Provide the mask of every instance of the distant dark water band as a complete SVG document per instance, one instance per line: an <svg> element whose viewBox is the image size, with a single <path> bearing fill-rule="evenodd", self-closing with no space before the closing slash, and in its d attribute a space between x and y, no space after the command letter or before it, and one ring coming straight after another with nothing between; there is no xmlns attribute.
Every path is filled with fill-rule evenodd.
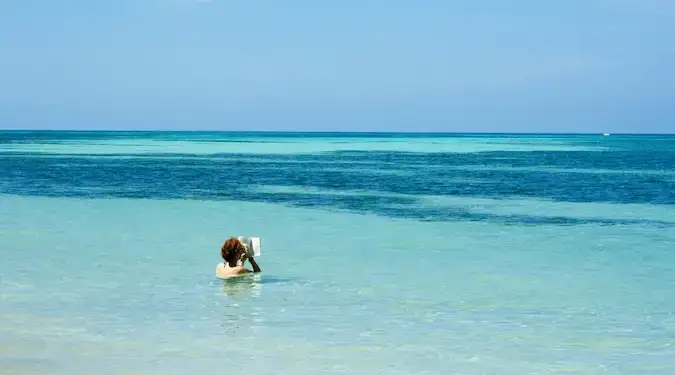
<svg viewBox="0 0 675 375"><path fill-rule="evenodd" d="M455 206L444 206L440 208L390 205L385 203L387 199L374 198L369 196L349 195L351 196L324 194L277 193L243 193L210 197L191 195L168 197L159 197L137 192L92 193L83 191L53 192L41 191L43 192L25 192L20 196L63 197L90 199L123 198L164 200L169 199L224 200L232 200L253 202L276 203L296 207L328 209L400 219L408 219L426 222L485 222L500 223L508 225L575 225L590 224L611 226L612 225L644 225L661 228L675 228L675 222L644 219L639 220L595 218L564 216L542 216L517 214L505 215L471 212L463 207Z"/></svg>
<svg viewBox="0 0 675 375"><path fill-rule="evenodd" d="M172 158L144 154L126 158L76 155L53 155L42 157L33 153L0 153L0 193L36 196L95 198L117 198L235 200L279 203L296 206L346 210L353 212L427 221L493 221L516 224L639 224L673 226L670 222L639 220L616 220L563 217L488 214L471 212L461 207L432 207L422 204L415 196L450 196L474 198L531 198L570 202L639 203L675 205L675 177L671 174L639 174L640 169L672 171L675 166L675 153L666 151L634 150L635 151L589 152L578 151L494 152L465 154L445 153L359 152L332 152L308 155L176 155ZM534 167L568 169L632 170L637 173L598 173L508 170L508 167ZM337 194L324 191L358 191L364 194ZM265 185L275 187L270 191L256 189ZM505 167L501 169L480 170L481 165L488 168ZM273 191L280 186L292 192ZM306 194L307 189L318 193ZM478 168L457 169L471 166Z"/></svg>
<svg viewBox="0 0 675 375"><path fill-rule="evenodd" d="M675 173L675 136L668 146L656 149L642 148L626 150L621 148L603 151L490 151L469 153L441 152L426 153L420 152L388 151L335 151L306 154L247 154L225 153L194 154L186 153L147 153L67 154L31 152L0 151L0 158L5 159L15 157L36 157L55 158L68 161L96 164L108 156L111 160L128 159L140 159L157 160L180 159L187 165L202 165L215 162L230 161L257 163L263 163L274 168L275 163L284 164L303 163L303 166L312 165L320 167L339 165L344 166L370 164L382 169L393 169L398 170L414 167L483 166L496 167L527 167L540 166L559 169L640 170L660 170ZM292 148L293 144L286 146Z"/></svg>

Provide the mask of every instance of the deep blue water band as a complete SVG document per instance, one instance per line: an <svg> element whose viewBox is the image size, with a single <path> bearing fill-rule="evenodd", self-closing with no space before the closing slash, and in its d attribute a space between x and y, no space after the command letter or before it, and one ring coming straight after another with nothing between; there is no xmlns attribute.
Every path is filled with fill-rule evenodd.
<svg viewBox="0 0 675 375"><path fill-rule="evenodd" d="M62 154L8 151L0 152L0 193L17 195L54 197L231 200L271 202L296 206L348 210L353 212L428 221L471 220L526 224L629 224L642 223L651 225L674 226L671 222L575 218L561 216L501 215L472 212L461 206L434 207L419 201L422 197L441 196L500 199L505 198L531 198L564 202L639 203L675 205L675 136L635 136L604 142L602 151L503 151L459 153L384 151L336 151L306 154ZM152 133L0 132L0 144L46 144L95 138L104 141L119 137L172 139L182 141L209 138L208 142L264 142L266 135L240 137L215 133ZM595 146L598 142L597 137L561 137L561 141L572 146ZM289 141L303 137L293 134L288 136ZM278 133L270 141L279 140Z"/></svg>

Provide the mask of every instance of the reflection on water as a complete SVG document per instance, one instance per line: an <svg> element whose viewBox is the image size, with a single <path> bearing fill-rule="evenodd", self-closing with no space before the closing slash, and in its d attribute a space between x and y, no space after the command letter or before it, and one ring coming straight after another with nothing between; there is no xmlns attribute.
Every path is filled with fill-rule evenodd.
<svg viewBox="0 0 675 375"><path fill-rule="evenodd" d="M246 275L221 279L223 295L224 294L229 297L243 297L247 296L260 297L262 286L262 278L260 274L248 274Z"/></svg>
<svg viewBox="0 0 675 375"><path fill-rule="evenodd" d="M254 322L258 313L256 306L249 303L245 303L247 297L260 297L262 288L262 278L260 274L248 274L246 275L221 279L222 291L225 296L229 298L236 298L225 306L222 313L221 330L229 336L248 336L248 330Z"/></svg>

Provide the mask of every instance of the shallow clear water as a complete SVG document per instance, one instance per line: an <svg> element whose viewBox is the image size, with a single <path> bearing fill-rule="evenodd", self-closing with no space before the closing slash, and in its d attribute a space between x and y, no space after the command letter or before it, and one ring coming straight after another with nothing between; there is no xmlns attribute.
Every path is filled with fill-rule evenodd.
<svg viewBox="0 0 675 375"><path fill-rule="evenodd" d="M101 374L269 373L312 374L669 374L675 373L675 155L675 136L357 135L353 134L0 132L0 373ZM263 238L262 275L231 281L214 278L221 243L228 235L257 235Z"/></svg>

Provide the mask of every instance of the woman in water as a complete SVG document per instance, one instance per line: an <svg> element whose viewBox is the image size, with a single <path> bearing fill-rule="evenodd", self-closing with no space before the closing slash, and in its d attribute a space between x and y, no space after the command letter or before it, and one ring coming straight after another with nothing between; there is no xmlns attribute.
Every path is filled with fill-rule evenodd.
<svg viewBox="0 0 675 375"><path fill-rule="evenodd" d="M241 242L237 238L231 237L226 240L221 249L221 255L224 261L223 263L219 263L216 270L216 276L220 278L225 278L239 275L252 272L243 266L244 262L248 260L253 268L253 272L261 272L260 268L252 256L249 256L247 250Z"/></svg>

